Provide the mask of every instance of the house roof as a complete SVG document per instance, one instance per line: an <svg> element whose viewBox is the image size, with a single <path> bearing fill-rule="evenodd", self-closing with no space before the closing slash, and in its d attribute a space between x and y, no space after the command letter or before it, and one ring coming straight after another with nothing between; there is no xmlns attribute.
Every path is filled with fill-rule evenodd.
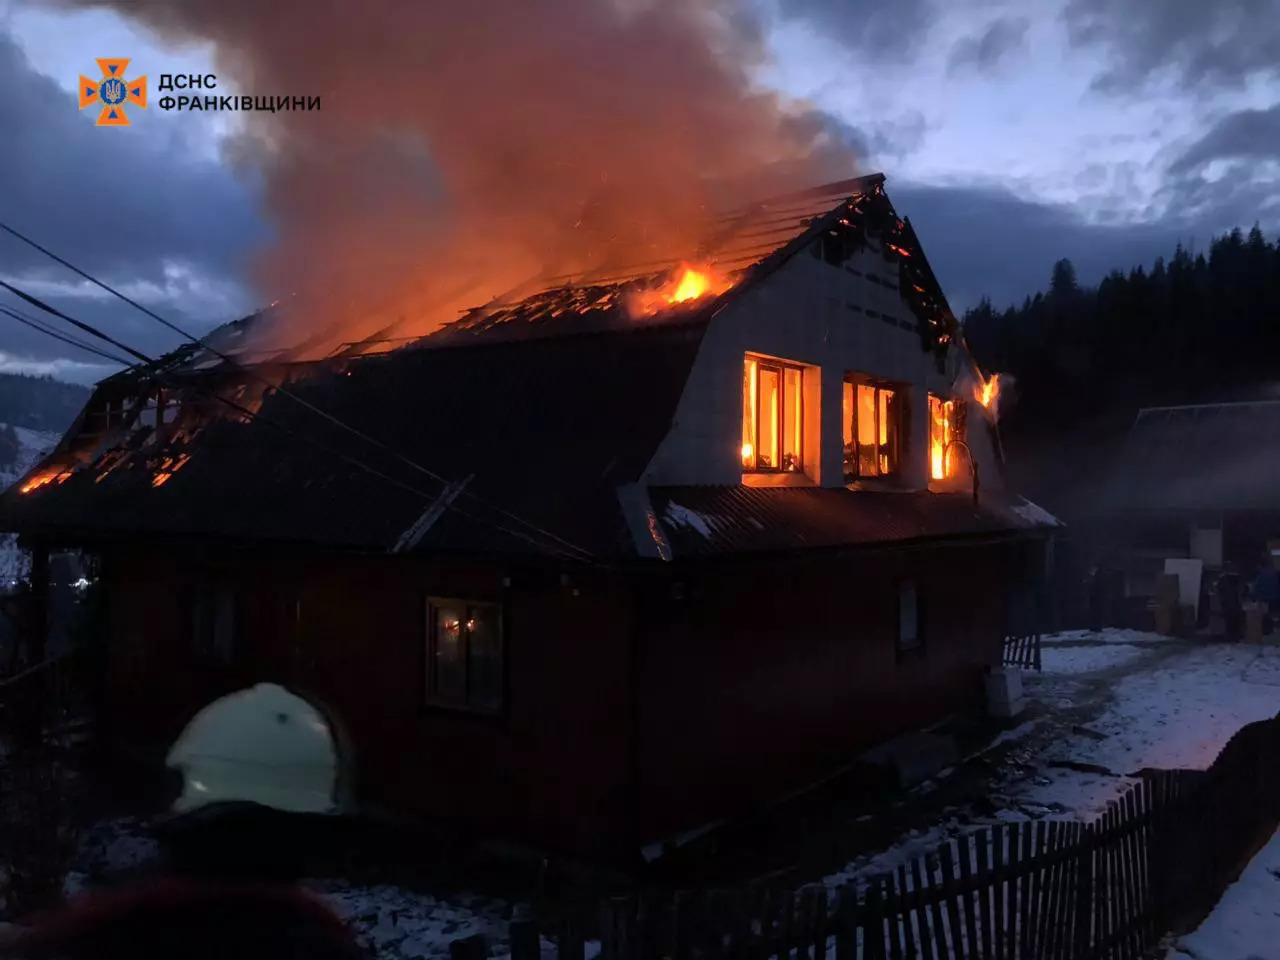
<svg viewBox="0 0 1280 960"><path fill-rule="evenodd" d="M619 553L625 536L612 488L639 475L668 429L705 326L688 323L614 333L442 350L402 352L360 360L341 369L318 370L289 384L291 393L376 441L363 441L280 393L270 394L250 423L222 416L195 427L191 436L180 419L161 443L153 431L136 431L89 466L23 495L15 486L0 498L0 517L9 529L90 534L216 535L236 539L323 543L382 551L414 549L578 554L568 543L595 556ZM185 455L191 458L156 487L162 462ZM446 484L473 478L448 505ZM56 456L36 473L59 467Z"/></svg>
<svg viewBox="0 0 1280 960"><path fill-rule="evenodd" d="M1104 512L1143 514L1175 512L1280 510L1280 400L1143 409L1139 412L1107 485Z"/></svg>
<svg viewBox="0 0 1280 960"><path fill-rule="evenodd" d="M649 500L666 542L664 546L673 558L704 558L893 543L942 538L1038 531L1057 523L1046 514L1036 515L1025 500L1009 501L986 494L976 505L970 494L958 493L852 491L844 488L720 486L650 487Z"/></svg>
<svg viewBox="0 0 1280 960"><path fill-rule="evenodd" d="M552 286L513 303L487 304L434 334L390 351L348 349L320 363L241 365L217 354L235 354L254 321L227 325L210 338L216 349L188 344L153 364L104 380L60 447L25 479L43 484L0 496L0 523L7 529L79 537L151 534L317 543L376 550L532 551L583 558L627 554L636 549L615 490L637 480L669 428L708 321L726 302L826 233L858 243L874 234L903 271L902 289L925 334L933 329L945 346L955 323L908 222L896 218L879 175L829 185L754 206L727 219L707 250L719 271L742 271L730 290L638 320L627 310L626 295L663 277L674 261L551 279ZM951 532L936 514L877 528L914 536ZM263 377L274 383L250 417L231 416L209 396L216 393L243 412L257 403ZM178 414L175 423L155 411L158 389ZM855 500L816 497L827 510L854 509ZM849 538L865 528L852 518L841 528Z"/></svg>

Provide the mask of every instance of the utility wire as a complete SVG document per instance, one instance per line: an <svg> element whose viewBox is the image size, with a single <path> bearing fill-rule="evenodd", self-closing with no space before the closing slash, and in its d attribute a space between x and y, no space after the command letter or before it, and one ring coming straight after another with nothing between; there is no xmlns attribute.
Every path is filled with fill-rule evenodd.
<svg viewBox="0 0 1280 960"><path fill-rule="evenodd" d="M129 362L89 344L55 330L42 322L6 307L0 306L0 314L3 314L55 339L95 355L126 367L130 366Z"/></svg>
<svg viewBox="0 0 1280 960"><path fill-rule="evenodd" d="M437 482L448 486L450 481L413 460L394 448L372 437L313 404L284 387L272 384L250 367L242 364L231 356L211 346L192 334L71 263L0 220L0 229L143 313L184 338L207 350L226 363L275 390L336 426L349 432ZM591 552L530 521L495 505L487 504L474 494L464 490L460 495L485 505L511 520L565 546L587 558L594 557ZM45 305L56 315L63 316ZM25 299L32 299L19 293Z"/></svg>
<svg viewBox="0 0 1280 960"><path fill-rule="evenodd" d="M309 446L327 456L339 459L426 501L432 502L439 499L439 495L427 493L401 481L356 458L331 448L298 431L277 422L211 389L195 384L186 384L251 420L259 422ZM457 514L544 549L548 548L548 544L540 542L529 535L451 505ZM115 343L110 337L90 324L78 321L9 285L3 285L24 299L49 311L97 337ZM47 329L4 307L0 307L0 311L54 338L83 348L118 362L122 361L90 346L79 343L55 330ZM144 353L122 345L125 350L148 364L156 363ZM569 559L581 558L561 547L557 552Z"/></svg>

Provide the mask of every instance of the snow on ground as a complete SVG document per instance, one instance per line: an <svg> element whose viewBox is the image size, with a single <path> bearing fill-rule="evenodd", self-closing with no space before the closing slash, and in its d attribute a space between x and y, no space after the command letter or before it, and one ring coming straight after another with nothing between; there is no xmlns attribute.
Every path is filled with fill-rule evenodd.
<svg viewBox="0 0 1280 960"><path fill-rule="evenodd" d="M306 880L305 885L324 899L346 921L378 960L421 960L448 957L450 941L479 933L484 934L492 956L508 954L508 925L514 910L507 902L464 893L444 898L422 894L392 885L363 886L333 879ZM130 872L158 864L162 851L144 821L136 818L123 818L99 823L84 832L62 889L67 897L74 897L111 878L126 878Z"/></svg>
<svg viewBox="0 0 1280 960"><path fill-rule="evenodd" d="M954 809L945 821L913 830L888 849L856 859L823 881L830 887L869 878L929 852L946 840L997 822L1049 817L1091 820L1137 781L1129 776L1147 768L1207 768L1232 736L1244 725L1275 716L1280 709L1280 647L1182 641L1130 630L1109 630L1099 633L1080 631L1046 637L1042 650L1043 673L1026 675L1024 686L1030 702L1027 719L994 739L980 754L1003 756L1003 767L993 780L990 799L998 809L993 816L975 817Z"/></svg>
<svg viewBox="0 0 1280 960"><path fill-rule="evenodd" d="M1042 670L1050 675L1061 674L1092 673L1111 668L1127 665L1150 656L1151 652L1149 648L1125 644L1108 643L1103 645L1088 647L1044 646L1041 653Z"/></svg>
<svg viewBox="0 0 1280 960"><path fill-rule="evenodd" d="M379 958L390 960L448 957L450 941L479 933L485 936L492 956L509 952L507 933L512 908L505 902L462 893L446 900L388 885L367 887L350 885L339 881L308 881L307 886L321 895L356 932L361 941Z"/></svg>
<svg viewBox="0 0 1280 960"><path fill-rule="evenodd" d="M1278 832L1247 866L1238 880L1228 889L1212 912L1195 931L1178 939L1165 960L1267 960L1280 954L1280 832Z"/></svg>

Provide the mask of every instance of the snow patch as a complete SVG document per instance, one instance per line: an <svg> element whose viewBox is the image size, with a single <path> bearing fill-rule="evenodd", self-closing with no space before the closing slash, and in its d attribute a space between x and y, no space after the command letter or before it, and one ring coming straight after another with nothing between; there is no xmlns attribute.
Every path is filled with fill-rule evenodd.
<svg viewBox="0 0 1280 960"><path fill-rule="evenodd" d="M13 427L19 441L19 451L14 464L8 468L0 470L0 489L6 489L27 473L49 452L56 446L60 439L59 434L36 431L21 427ZM16 534L0 534L0 592L10 588L28 576L30 560L26 553L19 549Z"/></svg>
<svg viewBox="0 0 1280 960"><path fill-rule="evenodd" d="M1024 497L1022 503L1012 506L1012 511L1019 516L1031 523L1046 526L1064 526L1060 520L1043 508Z"/></svg>
<svg viewBox="0 0 1280 960"><path fill-rule="evenodd" d="M1127 665L1153 655L1151 649L1128 645L1111 644L1096 646L1064 647L1041 647L1041 665L1045 674L1071 674L1090 673Z"/></svg>
<svg viewBox="0 0 1280 960"><path fill-rule="evenodd" d="M711 519L674 502L669 502L666 511L666 518L669 522L679 526L686 526L693 529L706 539L710 539L712 535Z"/></svg>

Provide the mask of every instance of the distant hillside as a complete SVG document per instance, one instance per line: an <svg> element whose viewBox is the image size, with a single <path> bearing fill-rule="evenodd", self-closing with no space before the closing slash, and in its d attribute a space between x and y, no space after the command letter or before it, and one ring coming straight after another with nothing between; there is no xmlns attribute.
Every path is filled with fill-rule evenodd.
<svg viewBox="0 0 1280 960"><path fill-rule="evenodd" d="M50 377L36 377L19 374L0 373L0 422L38 432L62 434L71 424L90 396L89 388L56 380Z"/></svg>
<svg viewBox="0 0 1280 960"><path fill-rule="evenodd" d="M61 432L41 432L13 426L8 423L0 423L0 489L7 488L34 466L47 453L55 446L61 437ZM29 557L18 549L16 536L12 534L0 534L0 592L13 586L28 575L29 568Z"/></svg>

